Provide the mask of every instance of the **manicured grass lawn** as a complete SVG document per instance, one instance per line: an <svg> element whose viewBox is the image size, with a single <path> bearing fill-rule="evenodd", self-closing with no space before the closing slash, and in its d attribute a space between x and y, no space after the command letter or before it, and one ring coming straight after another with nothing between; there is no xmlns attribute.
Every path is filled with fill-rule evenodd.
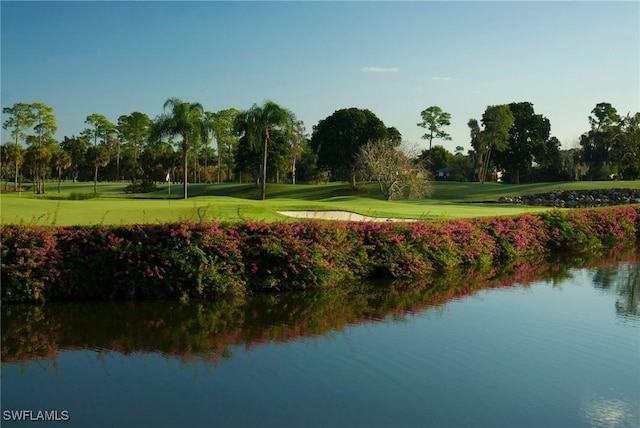
<svg viewBox="0 0 640 428"><path fill-rule="evenodd" d="M16 223L58 225L153 223L171 221L197 221L204 219L225 221L252 220L275 221L289 219L276 213L281 210L343 210L371 216L410 218L456 218L518 214L525 212L538 212L547 208L528 207L490 203L475 203L479 201L495 201L501 196L513 196L561 190L578 190L614 188L629 188L640 189L640 181L617 182L540 183L519 185L437 182L434 196L430 199L414 201L383 201L376 183L363 184L357 192L351 192L346 184L306 185L268 184L266 201L257 200L260 191L251 184L189 184L189 200L181 199L182 186L175 184L171 186L172 199L168 199L168 185L161 185L157 192L141 195L124 195L125 183L99 183L100 197L86 200L63 200L73 194L93 194L93 183L63 183L61 194L57 194L57 184L51 183L45 196L36 196L29 192L15 193L3 193L0 197L1 223Z"/></svg>

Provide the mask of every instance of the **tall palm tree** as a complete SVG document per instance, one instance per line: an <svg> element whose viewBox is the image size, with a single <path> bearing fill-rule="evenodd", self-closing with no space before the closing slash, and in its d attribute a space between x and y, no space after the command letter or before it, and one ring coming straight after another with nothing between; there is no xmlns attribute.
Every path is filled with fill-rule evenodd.
<svg viewBox="0 0 640 428"><path fill-rule="evenodd" d="M109 156L106 148L101 145L96 146L90 146L87 150L86 155L88 163L94 167L94 195L97 195L97 183L99 168L107 166L109 162Z"/></svg>
<svg viewBox="0 0 640 428"><path fill-rule="evenodd" d="M63 150L59 150L56 152L54 152L52 161L55 168L58 173L58 193L61 193L61 182L62 172L70 167L72 163L71 157L69 153Z"/></svg>
<svg viewBox="0 0 640 428"><path fill-rule="evenodd" d="M191 142L196 141L203 131L203 121L204 111L201 103L194 103L184 102L177 98L168 98L164 104L165 113L158 117L151 128L150 137L151 140L157 140L164 136L180 135L182 138L181 146L183 159L184 187L183 193L186 200L188 196L188 153Z"/></svg>
<svg viewBox="0 0 640 428"><path fill-rule="evenodd" d="M250 145L258 150L262 144L262 187L261 196L262 200L266 199L266 187L267 165L268 148L270 137L270 131L276 129L282 129L288 131L295 121L295 118L292 112L280 106L272 101L267 100L262 107L255 105L245 113L246 127L246 136Z"/></svg>

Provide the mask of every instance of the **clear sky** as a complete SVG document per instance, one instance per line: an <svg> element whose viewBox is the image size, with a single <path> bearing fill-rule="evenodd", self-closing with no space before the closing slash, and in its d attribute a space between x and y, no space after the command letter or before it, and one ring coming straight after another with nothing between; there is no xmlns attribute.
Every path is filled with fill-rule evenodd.
<svg viewBox="0 0 640 428"><path fill-rule="evenodd" d="M609 102L623 114L640 111L640 2L141 2L1 2L1 103L3 108L18 102L43 102L53 107L58 121L58 139L82 132L86 116L99 112L115 123L120 115L140 110L154 119L169 96L200 103L210 112L232 107L243 110L269 99L293 111L311 133L312 126L339 109L348 107L369 108L388 126L396 126L407 141L426 147L422 128L417 127L422 109L435 105L452 114L452 124L447 129L454 140L443 144L452 152L457 145L470 149L467 120L480 117L488 105L527 101L551 121L552 133L568 148L589 128L587 117L598 102ZM2 143L10 140L8 131L2 131Z"/></svg>

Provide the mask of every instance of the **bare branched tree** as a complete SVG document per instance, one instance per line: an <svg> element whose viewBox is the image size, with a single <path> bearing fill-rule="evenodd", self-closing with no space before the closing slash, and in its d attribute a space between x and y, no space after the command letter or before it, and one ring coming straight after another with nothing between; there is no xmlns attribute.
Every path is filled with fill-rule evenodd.
<svg viewBox="0 0 640 428"><path fill-rule="evenodd" d="M356 163L359 173L367 179L377 181L385 199L390 200L407 198L412 199L420 199L430 196L433 192L432 184L429 178L429 174L424 165L416 160L417 149L412 149L405 144L399 147L391 141L385 140L378 140L365 144L360 150L356 158Z"/></svg>

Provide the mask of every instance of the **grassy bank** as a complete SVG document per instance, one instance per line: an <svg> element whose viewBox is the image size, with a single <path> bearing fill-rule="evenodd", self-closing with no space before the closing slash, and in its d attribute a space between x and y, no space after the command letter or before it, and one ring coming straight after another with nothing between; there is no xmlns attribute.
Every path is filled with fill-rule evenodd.
<svg viewBox="0 0 640 428"><path fill-rule="evenodd" d="M241 294L247 291L321 288L358 278L402 278L430 276L440 270L463 266L482 268L500 262L543 257L550 254L591 252L619 245L635 243L640 230L640 206L620 207L564 211L554 210L538 214L430 222L401 223L289 222L172 223L149 225L49 227L21 225L2 225L1 257L2 300L6 302L54 299L132 299L201 297L229 293Z"/></svg>
<svg viewBox="0 0 640 428"><path fill-rule="evenodd" d="M180 200L180 186L172 185L170 199L167 184L160 186L156 192L145 194L124 194L125 183L99 183L99 198L77 200L93 194L93 183L64 183L60 194L56 193L54 184L50 186L49 193L43 196L36 196L29 192L0 194L2 224L60 225L85 225L150 224L174 221L266 221L290 220L276 212L283 210L343 210L374 217L391 217L417 219L448 219L544 212L548 208L481 203L488 201L496 201L502 196L514 196L560 190L608 189L617 187L640 188L640 181L625 182L582 182L525 184L521 185L442 182L435 183L435 193L431 198L417 201L383 201L376 184L370 183L362 184L357 191L352 191L344 184L309 185L269 184L267 201L258 200L259 190L250 184L194 184L189 186L190 200Z"/></svg>

